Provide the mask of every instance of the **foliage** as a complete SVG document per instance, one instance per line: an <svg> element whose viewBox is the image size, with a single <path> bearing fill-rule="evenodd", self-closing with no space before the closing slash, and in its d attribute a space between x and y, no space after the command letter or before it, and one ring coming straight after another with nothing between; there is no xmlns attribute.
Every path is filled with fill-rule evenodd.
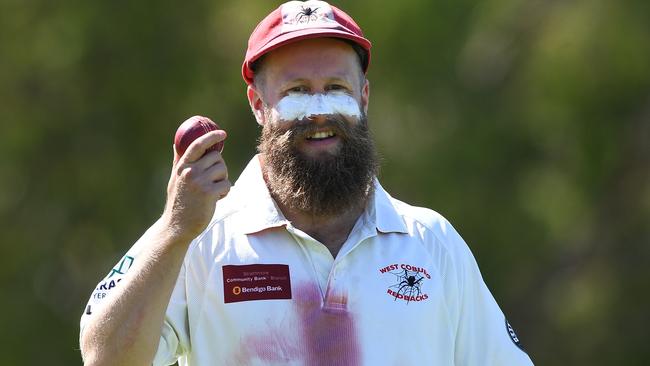
<svg viewBox="0 0 650 366"><path fill-rule="evenodd" d="M338 3L356 18L374 45L371 69L370 123L383 157L382 182L397 198L436 209L451 220L470 244L486 280L537 365L648 365L650 353L644 343L649 306L647 261L650 248L650 8L645 0L544 1L522 0L372 2L359 0ZM2 219L0 273L4 364L78 364L78 317L94 285L162 210L173 133L179 122L194 114L208 115L229 131L225 155L234 178L254 152L258 130L246 101L240 66L251 29L274 6L265 1L111 2L5 0L0 6L0 213Z"/></svg>

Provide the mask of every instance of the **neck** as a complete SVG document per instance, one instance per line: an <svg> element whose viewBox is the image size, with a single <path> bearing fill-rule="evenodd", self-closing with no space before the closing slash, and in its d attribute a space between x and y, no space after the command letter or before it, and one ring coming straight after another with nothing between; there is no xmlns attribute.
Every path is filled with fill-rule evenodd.
<svg viewBox="0 0 650 366"><path fill-rule="evenodd" d="M337 215L324 217L320 216L315 216L307 212L303 212L289 207L274 197L280 209L286 218L297 228L306 233L326 246L335 258L339 251L347 239L357 220L364 210L365 205L349 209Z"/></svg>

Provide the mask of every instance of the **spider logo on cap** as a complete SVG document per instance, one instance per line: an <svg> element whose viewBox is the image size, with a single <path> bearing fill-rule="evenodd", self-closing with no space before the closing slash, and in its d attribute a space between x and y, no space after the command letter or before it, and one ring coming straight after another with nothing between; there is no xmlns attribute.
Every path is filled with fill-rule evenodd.
<svg viewBox="0 0 650 366"><path fill-rule="evenodd" d="M301 9L296 15L294 19L297 23L308 23L311 21L315 21L319 18L316 12L319 8L315 8L313 9L310 7L301 7Z"/></svg>

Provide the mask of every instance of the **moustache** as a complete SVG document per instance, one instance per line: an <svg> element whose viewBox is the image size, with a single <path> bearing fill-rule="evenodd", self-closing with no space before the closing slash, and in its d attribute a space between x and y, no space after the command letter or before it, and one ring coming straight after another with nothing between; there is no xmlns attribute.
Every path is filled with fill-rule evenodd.
<svg viewBox="0 0 650 366"><path fill-rule="evenodd" d="M290 140L294 140L303 139L312 134L324 128L330 128L340 139L347 140L351 136L352 126L343 116L333 115L327 117L325 121L318 123L314 123L312 120L306 119L297 120L292 124L281 131L278 131Z"/></svg>

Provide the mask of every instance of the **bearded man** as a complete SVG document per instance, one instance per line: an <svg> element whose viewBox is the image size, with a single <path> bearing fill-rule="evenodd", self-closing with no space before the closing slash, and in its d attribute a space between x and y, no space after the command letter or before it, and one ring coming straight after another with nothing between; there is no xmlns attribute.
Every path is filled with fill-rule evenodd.
<svg viewBox="0 0 650 366"><path fill-rule="evenodd" d="M243 66L243 76L248 85L247 96L255 118L262 127L259 150L231 189L222 154L207 149L226 138L223 131L211 132L197 139L182 156L175 154L164 213L96 288L82 317L80 341L83 357L88 364L224 365L368 365L399 364L462 365L531 365L530 359L484 283L467 245L443 217L431 210L410 206L389 196L376 178L378 164L366 117L369 99L369 84L365 76L370 58L370 43L350 16L323 1L290 1L269 14L252 33Z"/></svg>

